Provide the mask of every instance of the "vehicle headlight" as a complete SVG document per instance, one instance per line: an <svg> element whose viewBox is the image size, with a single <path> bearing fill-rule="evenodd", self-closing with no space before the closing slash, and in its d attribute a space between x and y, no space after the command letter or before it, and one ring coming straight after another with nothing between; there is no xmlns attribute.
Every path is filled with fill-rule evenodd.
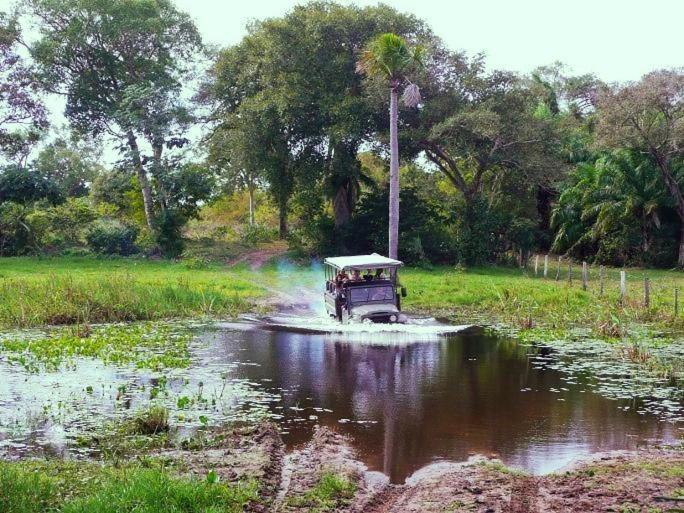
<svg viewBox="0 0 684 513"><path fill-rule="evenodd" d="M396 322L397 320L397 316L395 315L391 315L389 318L391 322Z"/></svg>

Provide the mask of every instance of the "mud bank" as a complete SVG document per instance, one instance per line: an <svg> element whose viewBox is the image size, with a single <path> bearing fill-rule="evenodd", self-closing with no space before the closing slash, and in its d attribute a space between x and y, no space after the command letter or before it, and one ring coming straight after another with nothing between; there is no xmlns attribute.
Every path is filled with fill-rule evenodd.
<svg viewBox="0 0 684 513"><path fill-rule="evenodd" d="M139 445L123 445L133 451L118 451L114 459L102 452L102 461L94 466L93 461L42 460L38 467L49 474L60 473L63 466L76 476L79 464L86 469L90 480L97 481L115 468L162 468L172 476L202 486L208 482L219 482L237 489L242 486L256 491L240 510L255 513L333 512L356 513L502 512L523 513L579 513L612 511L621 513L682 511L684 504L684 450L680 448L647 449L642 451L598 454L558 473L542 476L533 476L507 467L497 460L474 456L462 463L444 462L433 463L414 473L402 485L392 485L384 474L368 470L356 457L347 438L324 427L317 428L308 442L288 453L275 425L261 424L241 427L229 427L202 432L182 441L169 442L166 433L142 450ZM63 482L62 495L69 496L68 480Z"/></svg>
<svg viewBox="0 0 684 513"><path fill-rule="evenodd" d="M483 512L559 512L654 512L680 511L684 504L684 450L673 448L599 454L557 473L544 476L532 476L507 467L497 460L476 456L463 463L438 462L417 471L401 485L391 485L384 474L370 471L357 460L346 438L325 428L317 429L311 441L287 454L276 430L270 424L230 434L216 447L165 451L159 454L183 462L183 471L201 477L214 470L224 481L258 480L261 500L250 505L249 511L270 512L313 512L330 511L356 513ZM331 476L343 486L325 488L321 482Z"/></svg>

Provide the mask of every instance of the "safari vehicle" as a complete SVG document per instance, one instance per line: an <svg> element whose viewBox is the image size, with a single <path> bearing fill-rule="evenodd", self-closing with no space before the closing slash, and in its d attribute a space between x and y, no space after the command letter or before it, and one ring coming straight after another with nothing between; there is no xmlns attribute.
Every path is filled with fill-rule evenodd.
<svg viewBox="0 0 684 513"><path fill-rule="evenodd" d="M406 323L407 317L400 312L401 297L406 297L406 288L398 286L398 268L402 266L402 262L373 253L369 255L363 255L326 258L324 262L326 286L324 297L326 310L328 314L343 323L369 322L384 323Z"/></svg>

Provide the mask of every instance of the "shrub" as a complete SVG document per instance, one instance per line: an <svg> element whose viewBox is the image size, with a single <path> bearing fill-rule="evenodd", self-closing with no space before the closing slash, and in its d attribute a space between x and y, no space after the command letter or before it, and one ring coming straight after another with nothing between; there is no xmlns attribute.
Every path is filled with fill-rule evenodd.
<svg viewBox="0 0 684 513"><path fill-rule="evenodd" d="M467 265L477 265L494 262L503 251L502 244L503 239L502 235L505 229L503 215L491 209L485 200L481 198L475 198L469 205L465 205L457 217L456 230L456 243L458 255L458 261Z"/></svg>
<svg viewBox="0 0 684 513"><path fill-rule="evenodd" d="M159 247L157 243L156 235L149 230L150 229L144 228L146 229L140 230L135 240L135 245L142 254L149 256L151 256L159 253Z"/></svg>
<svg viewBox="0 0 684 513"><path fill-rule="evenodd" d="M65 248L83 246L85 241L84 235L89 224L97 218L97 213L86 198L70 198L65 202L56 206L45 208L37 207L31 214L27 216L27 220L34 234L37 248L43 250L61 250Z"/></svg>
<svg viewBox="0 0 684 513"><path fill-rule="evenodd" d="M168 258L175 258L181 255L184 247L184 243L182 237L182 228L187 219L179 213L171 210L167 210L159 216L157 224L157 242L164 256Z"/></svg>
<svg viewBox="0 0 684 513"><path fill-rule="evenodd" d="M248 225L243 232L243 240L248 243L253 244L264 242L269 242L275 240L277 237L277 230L264 225L256 224L252 225Z"/></svg>
<svg viewBox="0 0 684 513"><path fill-rule="evenodd" d="M92 223L86 235L86 239L90 248L94 251L101 254L108 254L129 255L136 252L135 240L137 235L137 230L133 227L124 224L117 220L111 219L98 219Z"/></svg>
<svg viewBox="0 0 684 513"><path fill-rule="evenodd" d="M32 233L26 219L27 215L27 209L22 205L12 202L4 202L0 204L0 256L8 256L24 254L29 251L32 241Z"/></svg>

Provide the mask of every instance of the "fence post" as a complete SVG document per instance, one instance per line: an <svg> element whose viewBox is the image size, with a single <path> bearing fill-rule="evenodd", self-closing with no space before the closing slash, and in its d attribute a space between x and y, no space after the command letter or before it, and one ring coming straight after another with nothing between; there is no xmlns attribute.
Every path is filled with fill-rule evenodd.
<svg viewBox="0 0 684 513"><path fill-rule="evenodd" d="M534 274L536 278L538 276L538 272L539 254L535 255L534 270Z"/></svg>
<svg viewBox="0 0 684 513"><path fill-rule="evenodd" d="M568 263L568 276L567 280L570 285L572 284L572 261L571 259Z"/></svg>
<svg viewBox="0 0 684 513"><path fill-rule="evenodd" d="M548 266L549 256L547 253L544 258L544 264L543 277L546 279L548 275Z"/></svg>
<svg viewBox="0 0 684 513"><path fill-rule="evenodd" d="M650 280L647 276L644 279L644 307L649 309L650 305Z"/></svg>
<svg viewBox="0 0 684 513"><path fill-rule="evenodd" d="M604 267L602 264L599 269L599 273L600 287L599 296L603 296L604 294Z"/></svg>
<svg viewBox="0 0 684 513"><path fill-rule="evenodd" d="M560 280L561 262L561 256L559 256L558 259L557 271L556 272L555 280L558 281Z"/></svg>
<svg viewBox="0 0 684 513"><path fill-rule="evenodd" d="M584 291L586 291L588 287L588 270L586 261L583 261L582 266L582 287Z"/></svg>
<svg viewBox="0 0 684 513"><path fill-rule="evenodd" d="M627 292L626 275L626 271L622 270L624 271L620 271L620 298L621 304L625 300Z"/></svg>

